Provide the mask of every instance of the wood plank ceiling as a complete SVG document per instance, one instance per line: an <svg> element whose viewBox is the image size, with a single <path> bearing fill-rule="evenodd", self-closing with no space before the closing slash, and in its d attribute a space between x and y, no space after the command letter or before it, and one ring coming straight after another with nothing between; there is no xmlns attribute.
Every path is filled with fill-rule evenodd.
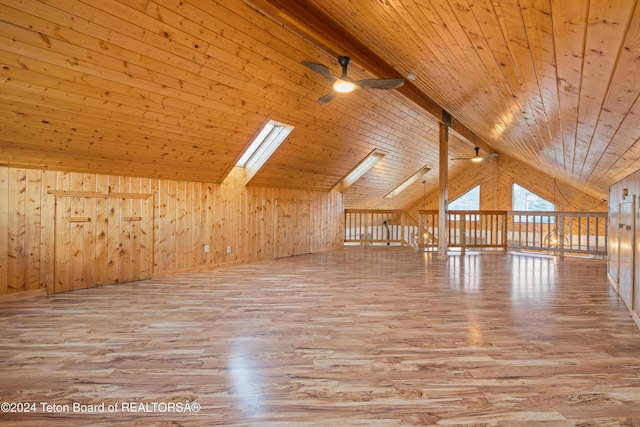
<svg viewBox="0 0 640 427"><path fill-rule="evenodd" d="M449 158L473 155L473 146L510 156L604 199L609 186L640 167L640 103L640 8L635 0L379 0L316 0L312 1L272 0L84 0L0 0L0 164L6 165L200 181L218 183L224 179L262 124L269 118L295 126L294 131L249 183L253 185L328 191L375 147L389 153L378 165L344 193L347 207L406 207L438 186L438 126L443 108L453 116ZM351 78L405 77L414 72L416 78L395 91L359 90L319 106L317 99L328 92L328 83L302 65L301 61L320 62L339 74L338 55L352 56ZM383 196L423 166L432 168L423 180L394 200ZM468 162L450 162L450 175L463 174Z"/></svg>

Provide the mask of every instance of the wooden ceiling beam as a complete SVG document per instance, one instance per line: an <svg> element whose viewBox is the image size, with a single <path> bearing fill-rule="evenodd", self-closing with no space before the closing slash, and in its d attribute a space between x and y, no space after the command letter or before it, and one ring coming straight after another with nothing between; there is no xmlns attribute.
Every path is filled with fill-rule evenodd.
<svg viewBox="0 0 640 427"><path fill-rule="evenodd" d="M243 0L245 4L280 24L327 54L336 58L347 54L356 62L378 77L395 77L398 72L384 60L323 10L319 8L312 2L305 0ZM405 79L404 85L395 91L442 122L444 108L422 91L410 81ZM489 153L496 151L480 137L462 123L452 117L450 127L461 138Z"/></svg>

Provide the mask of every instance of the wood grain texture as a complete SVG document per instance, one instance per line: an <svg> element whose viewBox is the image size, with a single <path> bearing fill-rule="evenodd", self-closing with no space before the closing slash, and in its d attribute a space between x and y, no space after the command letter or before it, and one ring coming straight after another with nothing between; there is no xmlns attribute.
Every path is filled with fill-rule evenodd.
<svg viewBox="0 0 640 427"><path fill-rule="evenodd" d="M10 209L9 200L10 188L13 188L10 185L9 172L9 168L0 168L0 230L7 230L7 232L0 232L0 294L6 294L8 290L9 250L9 235L8 231L9 227Z"/></svg>
<svg viewBox="0 0 640 427"><path fill-rule="evenodd" d="M640 333L625 307L606 280L606 262L504 254L470 254L441 260L403 248L352 247L340 250L236 266L0 304L0 399L11 402L38 402L36 413L0 413L0 423L51 426L78 424L101 426L141 424L147 425L302 426L548 425L561 426L589 425L618 426L640 424ZM129 402L186 402L199 402L199 413L121 412L99 414L43 413L39 402L61 405L77 403L96 405Z"/></svg>
<svg viewBox="0 0 640 427"><path fill-rule="evenodd" d="M524 187L555 204L557 211L571 211L606 212L609 206L606 201L591 194L584 193L581 189L562 181L556 180L549 175L540 172L530 165L521 162L509 156L504 155L497 158L486 159L482 162L476 163L463 174L449 180L449 202L455 200L476 186L480 185L480 210L512 210L512 188L514 183ZM437 209L438 195L437 189L432 189L428 184L424 184L425 195L418 198L412 208L407 211L416 217L415 210L424 209Z"/></svg>
<svg viewBox="0 0 640 427"><path fill-rule="evenodd" d="M640 260L640 241L638 229L640 225L640 173L636 172L612 186L610 190L611 207L609 217L609 246L608 269L609 281L620 295L627 307L632 313L636 322L640 326L640 268L638 268Z"/></svg>
<svg viewBox="0 0 640 427"><path fill-rule="evenodd" d="M341 247L344 238L342 194L337 192L316 192L246 186L242 169L234 170L222 184L177 181L0 167L0 197L6 201L0 205L0 296L46 288L51 293L134 280L180 271L273 258L278 248L275 239L276 200L307 200L306 221L297 232L307 237L306 253ZM289 241L280 241L283 246L289 245ZM204 253L207 244L210 253Z"/></svg>
<svg viewBox="0 0 640 427"><path fill-rule="evenodd" d="M474 146L508 155L542 173L565 182L597 198L605 198L608 187L637 169L640 158L638 51L640 12L637 0L585 2L568 1L408 0L370 2L333 0L219 0L155 1L2 0L0 28L0 165L93 174L220 184L231 174L236 161L264 122L271 119L294 126L294 131L251 180L252 186L327 192L376 147L390 154L344 193L347 208L409 209L424 191L419 182L395 199L383 197L414 171L426 165L432 168L426 177L428 189L438 188L438 128L443 108L453 116L449 158L468 156ZM339 74L338 55L352 56L349 74L353 79L417 76L393 91L359 90L322 107L316 100L330 91L325 80L306 69L300 61L317 61ZM466 175L474 166L451 162L448 173L452 180ZM200 254L186 262L199 264Z"/></svg>

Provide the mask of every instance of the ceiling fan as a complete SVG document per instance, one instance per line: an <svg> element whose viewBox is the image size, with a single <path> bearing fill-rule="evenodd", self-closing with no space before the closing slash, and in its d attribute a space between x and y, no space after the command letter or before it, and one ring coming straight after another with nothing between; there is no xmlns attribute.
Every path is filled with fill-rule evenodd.
<svg viewBox="0 0 640 427"><path fill-rule="evenodd" d="M486 158L498 157L498 153L492 153L481 156L479 154L479 147L474 147L476 153L475 156L471 157L463 158L453 158L450 160L470 160L475 162L479 162Z"/></svg>
<svg viewBox="0 0 640 427"><path fill-rule="evenodd" d="M344 56L338 58L338 61L342 68L342 74L339 78L335 76L328 67L318 63L303 61L302 64L314 71L329 81L332 85L332 91L318 100L319 104L325 104L329 102L339 93L347 93L352 91L357 88L372 89L395 89L401 87L404 83L404 78L363 79L356 81L352 80L347 74L347 71L351 58Z"/></svg>

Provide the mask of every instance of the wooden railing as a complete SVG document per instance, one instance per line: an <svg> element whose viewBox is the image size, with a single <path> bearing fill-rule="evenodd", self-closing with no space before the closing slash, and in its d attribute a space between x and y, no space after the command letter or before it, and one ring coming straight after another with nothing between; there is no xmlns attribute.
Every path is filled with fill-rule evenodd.
<svg viewBox="0 0 640 427"><path fill-rule="evenodd" d="M507 211L450 211L447 219L448 237L448 246L459 248L483 248L506 249L507 245L505 236ZM428 250L436 250L438 245L438 211L419 211L419 220L420 228L424 230L419 241L419 247Z"/></svg>
<svg viewBox="0 0 640 427"><path fill-rule="evenodd" d="M497 249L541 252L560 255L570 253L606 256L608 232L607 213L573 212L492 211L491 211L449 211L447 220L448 228L448 244L449 248L472 249ZM437 250L437 227L438 211L427 210L419 212L419 225L427 231L421 237L418 247L427 250Z"/></svg>
<svg viewBox="0 0 640 427"><path fill-rule="evenodd" d="M582 254L603 257L607 255L607 245L608 231L607 213L569 212L491 211L448 211L447 222L448 248L463 250L513 250L539 252L557 255L572 254ZM383 245L399 245L410 246L417 250L436 251L438 246L438 210L419 210L417 221L404 211L390 210L346 210L345 223L345 244Z"/></svg>
<svg viewBox="0 0 640 427"><path fill-rule="evenodd" d="M555 254L564 254L568 253L607 256L608 224L608 214L604 212L543 212L509 211L509 236L508 245L510 249L521 250L535 250Z"/></svg>
<svg viewBox="0 0 640 427"><path fill-rule="evenodd" d="M398 245L409 246L418 249L418 226L417 221L405 212L400 210L359 210L347 209L345 212L345 244L351 244L374 245Z"/></svg>

